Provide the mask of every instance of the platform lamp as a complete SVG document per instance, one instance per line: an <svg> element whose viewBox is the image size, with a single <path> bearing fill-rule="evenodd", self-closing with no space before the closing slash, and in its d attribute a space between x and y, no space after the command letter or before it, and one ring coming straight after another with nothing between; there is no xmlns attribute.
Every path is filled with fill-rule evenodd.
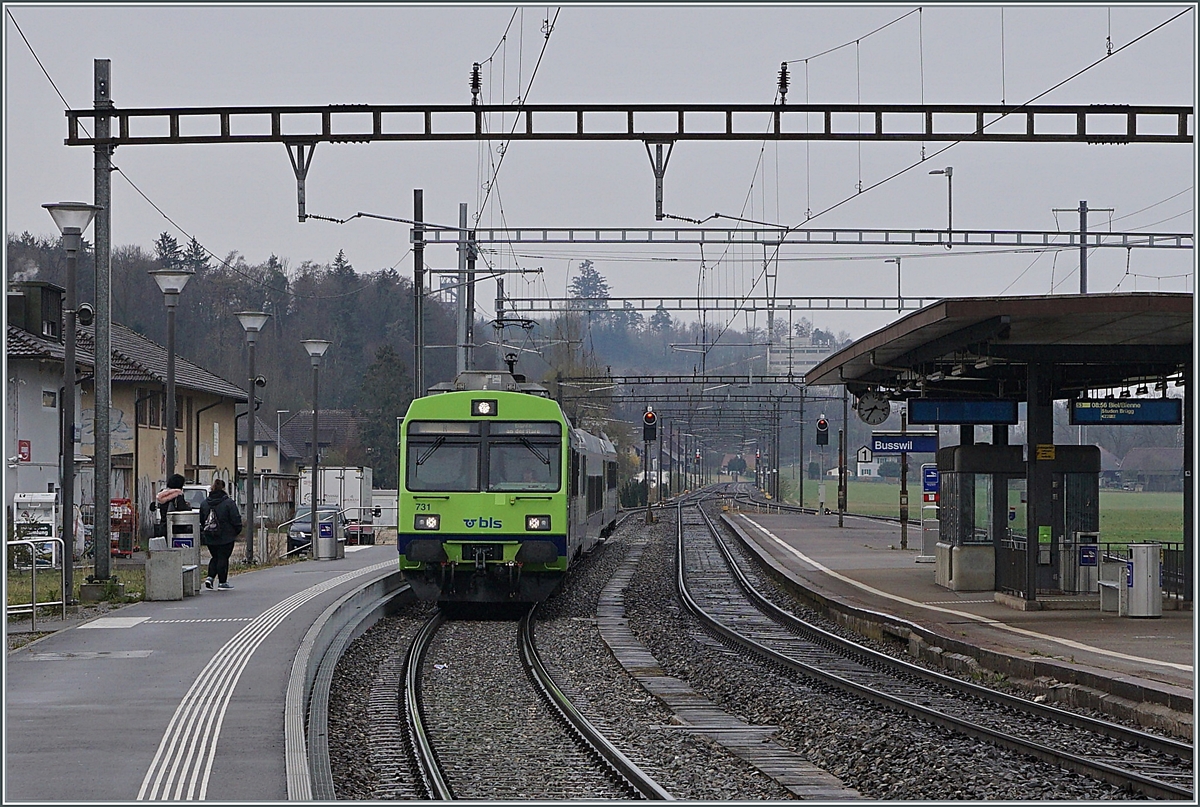
<svg viewBox="0 0 1200 807"><path fill-rule="evenodd" d="M249 532L247 537L245 562L252 565L255 561L254 552L256 525L254 510L254 457L256 445L255 438L255 388L258 382L255 372L255 350L257 337L271 315L261 311L242 311L235 314L246 333L249 356L249 390L247 420L248 440L246 489L246 521L249 525Z"/></svg>
<svg viewBox="0 0 1200 807"><path fill-rule="evenodd" d="M63 246L67 254L65 307L62 312L64 353L63 388L60 401L61 427L61 466L63 565L65 575L64 600L74 605L73 561L74 541L74 486L75 463L74 437L76 369L76 323L79 318L87 325L90 321L90 308L85 309L81 318L76 297L77 252L82 248L82 234L90 225L99 207L81 202L62 202L42 205L47 209L61 233ZM96 561L99 565L101 556L107 573L108 553L96 552Z"/></svg>
<svg viewBox="0 0 1200 807"><path fill-rule="evenodd" d="M167 427L165 476L169 478L176 472L175 457L176 402L175 397L175 314L179 297L193 274L192 271L174 267L169 267L149 272L162 291L167 309L167 356L166 423Z"/></svg>
<svg viewBox="0 0 1200 807"><path fill-rule="evenodd" d="M946 245L947 250L953 246L949 243L952 239L952 182L953 168L949 166L944 169L933 170L928 173L932 175L945 175L948 181L948 225L947 227L948 241Z"/></svg>
<svg viewBox="0 0 1200 807"><path fill-rule="evenodd" d="M302 343L310 358L313 372L312 463L312 478L310 500L311 531L310 536L310 554L315 559L333 559L331 558L321 558L317 550L318 544L318 493L320 477L318 471L319 456L318 427L319 398L318 373L320 360L329 347L331 342L323 340L303 340Z"/></svg>
<svg viewBox="0 0 1200 807"><path fill-rule="evenodd" d="M902 258L898 256L894 258L885 259L884 263L894 263L897 267L897 309L898 311L902 310L901 277L901 264Z"/></svg>

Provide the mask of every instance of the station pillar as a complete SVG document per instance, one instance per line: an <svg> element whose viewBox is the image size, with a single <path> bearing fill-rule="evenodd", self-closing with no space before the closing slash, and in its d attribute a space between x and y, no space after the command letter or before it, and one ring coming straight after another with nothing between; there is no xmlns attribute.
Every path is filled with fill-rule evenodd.
<svg viewBox="0 0 1200 807"><path fill-rule="evenodd" d="M1001 557L1002 546L1009 535L1008 509L1009 505L1008 477L997 477L993 479L992 492L992 519L991 528L993 543L993 550L997 558ZM1009 446L1009 426L1002 424L992 424L992 446Z"/></svg>
<svg viewBox="0 0 1200 807"><path fill-rule="evenodd" d="M1193 447L1194 431L1194 401L1192 393L1194 375L1191 362L1184 366L1182 377L1184 384L1184 407L1183 424L1184 436L1183 533L1183 551L1184 557L1183 568L1185 577L1183 598L1186 603L1194 602L1195 537L1194 504L1194 451Z"/></svg>
<svg viewBox="0 0 1200 807"><path fill-rule="evenodd" d="M1031 360L1027 367L1027 513L1024 599L1028 602L1036 601L1038 574L1039 547L1042 542L1053 543L1053 529L1052 468L1055 457L1051 379L1052 366L1038 360Z"/></svg>

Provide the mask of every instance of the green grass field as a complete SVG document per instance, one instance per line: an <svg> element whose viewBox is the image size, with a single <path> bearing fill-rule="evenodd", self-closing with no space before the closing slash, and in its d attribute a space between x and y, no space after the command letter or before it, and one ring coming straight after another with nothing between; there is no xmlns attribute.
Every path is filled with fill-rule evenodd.
<svg viewBox="0 0 1200 807"><path fill-rule="evenodd" d="M1100 490L1100 542L1129 543L1154 541L1168 543L1181 541L1183 528L1183 493L1138 492L1119 490ZM848 512L861 514L899 517L899 482L862 482L851 480L848 486ZM919 520L922 500L920 478L909 481L909 518ZM816 507L818 502L818 480L804 480L804 502L805 507ZM825 484L825 505L833 510L837 504L837 479L829 478ZM1016 522L1024 525L1025 506L1018 504ZM784 469L785 488L792 489L789 469ZM798 503L798 497L793 492L785 498L792 503Z"/></svg>

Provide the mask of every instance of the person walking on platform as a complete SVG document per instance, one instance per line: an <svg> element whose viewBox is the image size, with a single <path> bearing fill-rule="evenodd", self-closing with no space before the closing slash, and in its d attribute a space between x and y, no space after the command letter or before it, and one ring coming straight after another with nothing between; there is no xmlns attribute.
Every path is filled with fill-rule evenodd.
<svg viewBox="0 0 1200 807"><path fill-rule="evenodd" d="M167 536L167 513L175 511L190 511L191 507L183 493L182 489L185 483L184 477L180 474L174 474L168 478L165 488L156 494L156 514L155 535L161 537Z"/></svg>
<svg viewBox="0 0 1200 807"><path fill-rule="evenodd" d="M200 505L201 540L208 547L211 557L204 585L206 589L230 590L234 587L227 582L229 559L233 550L236 538L241 533L243 526L242 517L234 500L227 495L224 480L218 478L213 481L208 498Z"/></svg>

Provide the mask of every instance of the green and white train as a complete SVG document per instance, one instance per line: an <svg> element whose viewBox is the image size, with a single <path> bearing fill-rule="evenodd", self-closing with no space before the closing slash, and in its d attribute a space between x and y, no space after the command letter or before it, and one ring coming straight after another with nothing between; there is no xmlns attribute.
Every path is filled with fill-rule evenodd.
<svg viewBox="0 0 1200 807"><path fill-rule="evenodd" d="M618 506L616 450L608 438L574 429L546 389L505 371L468 371L451 383L431 387L430 395L414 400L401 424L399 458L398 548L400 569L419 598L443 602L534 602L544 600L559 586L576 560L604 539L615 525Z"/></svg>

